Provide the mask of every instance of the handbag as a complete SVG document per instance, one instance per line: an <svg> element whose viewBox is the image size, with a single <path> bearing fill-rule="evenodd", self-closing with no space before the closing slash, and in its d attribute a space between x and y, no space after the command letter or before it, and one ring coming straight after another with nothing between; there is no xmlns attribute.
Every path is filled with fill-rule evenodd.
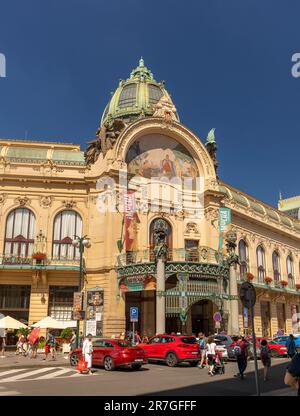
<svg viewBox="0 0 300 416"><path fill-rule="evenodd" d="M78 362L76 369L81 373L85 372L87 370L87 366L89 364L85 361L81 359L79 359Z"/></svg>

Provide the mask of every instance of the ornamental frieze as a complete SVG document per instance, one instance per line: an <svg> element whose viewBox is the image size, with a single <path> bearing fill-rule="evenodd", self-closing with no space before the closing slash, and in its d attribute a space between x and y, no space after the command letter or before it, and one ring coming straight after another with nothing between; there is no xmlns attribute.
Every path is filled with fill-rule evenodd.
<svg viewBox="0 0 300 416"><path fill-rule="evenodd" d="M77 204L76 201L72 200L63 200L62 203L65 208L71 209L77 206L75 205Z"/></svg>
<svg viewBox="0 0 300 416"><path fill-rule="evenodd" d="M15 199L15 203L18 204L22 207L26 206L26 205L30 204L30 199L25 196L24 197L20 196Z"/></svg>
<svg viewBox="0 0 300 416"><path fill-rule="evenodd" d="M53 199L53 197L51 196L41 196L39 202L41 207L46 208L47 208L51 207Z"/></svg>

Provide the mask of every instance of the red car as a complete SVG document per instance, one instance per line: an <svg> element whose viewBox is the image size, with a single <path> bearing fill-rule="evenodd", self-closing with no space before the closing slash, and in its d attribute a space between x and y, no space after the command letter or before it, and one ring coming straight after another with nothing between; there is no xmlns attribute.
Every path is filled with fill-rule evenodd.
<svg viewBox="0 0 300 416"><path fill-rule="evenodd" d="M138 346L132 346L128 341L112 339L96 339L93 343L92 365L104 366L105 370L110 371L114 370L116 368L126 366L131 366L132 369L137 370L141 368L141 366L147 363L147 361L144 350ZM72 366L76 366L79 358L82 359L82 352L81 347L73 351L70 357L70 363Z"/></svg>
<svg viewBox="0 0 300 416"><path fill-rule="evenodd" d="M199 362L200 358L200 348L196 338L192 336L176 335L161 334L153 337L146 343L139 344L139 347L143 348L149 361L164 361L170 367L175 367L181 362L189 362L192 366L196 366Z"/></svg>
<svg viewBox="0 0 300 416"><path fill-rule="evenodd" d="M261 340L266 339L267 343L268 347L269 346L272 358L273 357L282 357L287 355L287 349L285 345L283 344L278 343L273 340L269 340L265 338L261 337L256 337L256 345L258 348L258 357L260 357ZM251 342L252 341L249 337L249 341Z"/></svg>

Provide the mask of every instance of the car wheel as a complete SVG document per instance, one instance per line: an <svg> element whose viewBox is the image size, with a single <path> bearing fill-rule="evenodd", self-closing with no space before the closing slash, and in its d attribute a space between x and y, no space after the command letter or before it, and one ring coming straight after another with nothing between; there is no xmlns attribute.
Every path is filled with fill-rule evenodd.
<svg viewBox="0 0 300 416"><path fill-rule="evenodd" d="M196 367L198 365L198 361L194 362L190 362L190 364L192 367Z"/></svg>
<svg viewBox="0 0 300 416"><path fill-rule="evenodd" d="M78 363L78 357L76 353L72 353L70 357L70 362L71 366L76 367Z"/></svg>
<svg viewBox="0 0 300 416"><path fill-rule="evenodd" d="M142 365L140 364L132 364L131 367L133 370L140 370Z"/></svg>
<svg viewBox="0 0 300 416"><path fill-rule="evenodd" d="M166 362L169 367L176 367L178 363L178 361L177 357L174 353L171 353L167 354L166 358Z"/></svg>
<svg viewBox="0 0 300 416"><path fill-rule="evenodd" d="M105 357L104 362L104 367L106 371L110 371L114 370L115 366L113 361L111 357L110 356L106 356L108 357Z"/></svg>
<svg viewBox="0 0 300 416"><path fill-rule="evenodd" d="M273 357L279 357L279 355L276 349L271 349L270 354L271 352L271 357L275 358Z"/></svg>

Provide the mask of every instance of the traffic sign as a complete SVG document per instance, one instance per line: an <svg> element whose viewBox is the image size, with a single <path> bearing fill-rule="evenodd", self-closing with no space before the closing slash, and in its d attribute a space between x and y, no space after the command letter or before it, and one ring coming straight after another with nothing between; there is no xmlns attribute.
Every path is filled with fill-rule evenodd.
<svg viewBox="0 0 300 416"><path fill-rule="evenodd" d="M220 312L215 312L213 316L214 321L216 322L220 322L222 320L222 316L221 316Z"/></svg>
<svg viewBox="0 0 300 416"><path fill-rule="evenodd" d="M253 308L256 302L256 292L254 286L249 282L245 282L240 286L239 295L240 299L244 307L251 308Z"/></svg>
<svg viewBox="0 0 300 416"><path fill-rule="evenodd" d="M130 307L130 322L138 322L138 307Z"/></svg>

